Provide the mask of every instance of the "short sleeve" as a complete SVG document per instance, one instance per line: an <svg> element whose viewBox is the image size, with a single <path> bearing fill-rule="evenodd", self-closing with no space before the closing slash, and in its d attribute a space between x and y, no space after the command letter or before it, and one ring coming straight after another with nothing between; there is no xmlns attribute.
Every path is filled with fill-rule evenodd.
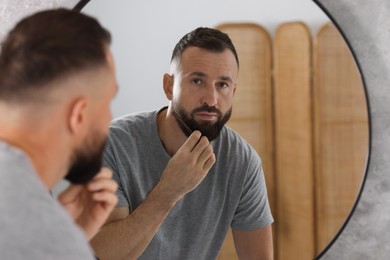
<svg viewBox="0 0 390 260"><path fill-rule="evenodd" d="M118 202L116 206L117 208L121 207L125 207L130 208L130 205L128 199L126 198L124 186L123 181L120 175L117 158L118 158L117 154L117 150L115 148L115 136L111 129L106 145L103 155L103 165L111 169L113 173L113 178L117 183L118 184L118 188L116 192L116 194L118 198Z"/></svg>
<svg viewBox="0 0 390 260"><path fill-rule="evenodd" d="M273 219L269 205L265 180L260 158L257 153L253 152L246 169L246 174L241 197L239 203L232 221L231 228L239 230L251 230L264 227L273 222Z"/></svg>

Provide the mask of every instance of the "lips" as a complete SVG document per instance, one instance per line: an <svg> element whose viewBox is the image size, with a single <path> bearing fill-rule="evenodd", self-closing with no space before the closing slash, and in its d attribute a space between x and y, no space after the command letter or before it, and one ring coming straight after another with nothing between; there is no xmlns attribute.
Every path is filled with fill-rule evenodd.
<svg viewBox="0 0 390 260"><path fill-rule="evenodd" d="M199 119L207 121L214 121L218 119L218 114L214 113L204 112L200 112L195 114Z"/></svg>

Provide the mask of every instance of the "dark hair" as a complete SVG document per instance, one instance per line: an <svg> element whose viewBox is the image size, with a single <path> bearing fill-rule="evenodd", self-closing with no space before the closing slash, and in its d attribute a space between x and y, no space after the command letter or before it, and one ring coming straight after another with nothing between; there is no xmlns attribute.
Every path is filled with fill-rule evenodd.
<svg viewBox="0 0 390 260"><path fill-rule="evenodd" d="M9 34L2 44L0 55L0 100L7 101L25 101L29 100L52 82L80 71L96 68L106 65L106 49L111 41L110 33L100 25L96 19L77 12L61 8L59 9L42 11L21 20Z"/></svg>
<svg viewBox="0 0 390 260"><path fill-rule="evenodd" d="M227 34L215 29L204 27L198 27L198 28L184 35L176 45L172 53L171 62L177 57L180 57L186 48L192 46L202 48L210 51L217 52L223 52L226 48L230 49L233 53L235 57L238 67L239 65L239 61L237 53L235 48L231 40Z"/></svg>

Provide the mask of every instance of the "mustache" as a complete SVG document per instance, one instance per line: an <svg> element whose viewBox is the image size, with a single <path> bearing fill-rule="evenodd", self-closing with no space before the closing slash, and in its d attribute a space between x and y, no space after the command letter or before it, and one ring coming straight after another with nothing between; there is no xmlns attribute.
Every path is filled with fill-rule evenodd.
<svg viewBox="0 0 390 260"><path fill-rule="evenodd" d="M194 115L195 113L202 112L214 113L218 114L219 117L222 116L222 112L214 106L211 106L211 107L205 104L205 105L202 106L194 109L191 114Z"/></svg>

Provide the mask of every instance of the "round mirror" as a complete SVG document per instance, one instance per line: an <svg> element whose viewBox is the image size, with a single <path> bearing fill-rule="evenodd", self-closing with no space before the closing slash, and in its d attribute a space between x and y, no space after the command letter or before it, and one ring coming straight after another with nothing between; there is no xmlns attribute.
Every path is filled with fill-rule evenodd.
<svg viewBox="0 0 390 260"><path fill-rule="evenodd" d="M162 89L162 75L168 71L171 53L176 43L183 35L199 26L216 27L228 33L237 47L241 65L232 118L228 124L252 144L262 158L271 206L275 221L273 225L275 259L312 259L326 247L340 229L350 213L359 191L365 170L368 151L368 128L367 107L361 78L345 42L327 17L313 2L306 0L293 1L283 0L206 1L201 0L191 4L179 0L157 1L117 1L92 0L81 11L96 17L113 35L112 49L116 64L120 91L113 105L114 117L132 112L158 109L168 104ZM221 250L220 259L236 259L232 238L229 234Z"/></svg>

